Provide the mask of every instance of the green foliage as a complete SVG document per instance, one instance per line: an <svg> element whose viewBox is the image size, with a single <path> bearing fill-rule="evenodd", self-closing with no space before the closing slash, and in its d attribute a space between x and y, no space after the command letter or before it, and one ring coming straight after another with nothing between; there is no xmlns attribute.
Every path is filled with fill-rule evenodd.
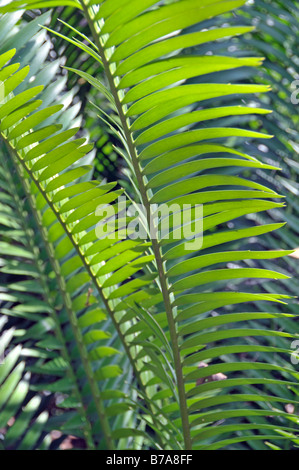
<svg viewBox="0 0 299 470"><path fill-rule="evenodd" d="M124 0L52 2L14 1L1 8L0 35L10 23L15 26L0 52L0 79L1 184L0 201L2 289L0 295L3 334L1 338L6 356L0 368L2 447L7 448L57 448L68 434L75 435L89 449L157 448L162 449L237 449L293 446L299 443L296 435L299 373L290 361L291 343L298 335L295 309L285 303L297 290L285 291L284 286L291 286L286 269L277 267L279 258L292 253L292 242L283 248L271 232L282 227L286 218L279 193L282 185L266 177L278 171L278 158L260 159L255 149L261 144L272 150L271 133L276 131L268 117L273 92L269 92L272 75L279 84L278 72L266 61L266 72L254 81L244 72L261 66L264 44L276 45L266 28L263 37L249 43L250 54L229 54L228 44L238 44L239 51L243 49L242 34L255 38L251 28L256 11L243 7L245 1L183 0L168 2ZM101 115L85 131L103 127L106 138L108 128L116 152L123 158L130 186L93 179L94 149L81 129L80 103L70 107L81 80L91 88L90 96ZM190 227L197 227L197 205L202 207L201 226L195 233L195 246L182 237L174 214L168 217L170 236L163 234L163 216L157 218L155 203L171 209L172 204L192 204ZM40 29L39 24L49 25L49 10L26 24L20 9L54 8L67 7L78 9L85 20L83 33L75 21L58 32L54 26ZM123 237L123 210L117 199L124 194L147 210L138 223L143 224L146 237ZM82 51L66 64L72 80L69 90L62 94L69 76L57 72L61 59L44 64L55 36ZM119 217L116 234L99 239L96 227L109 221L109 214L98 213L97 207L111 205ZM244 100L258 100L261 92L264 107L244 104ZM288 126L275 121L277 127L288 134ZM289 137L282 137L288 156ZM83 67L82 54L88 57L88 67ZM230 12L243 6L236 18ZM37 52L42 41L45 54ZM58 439L53 438L53 430L61 433ZM281 52L282 65L288 55ZM262 248L255 246L260 235Z"/></svg>

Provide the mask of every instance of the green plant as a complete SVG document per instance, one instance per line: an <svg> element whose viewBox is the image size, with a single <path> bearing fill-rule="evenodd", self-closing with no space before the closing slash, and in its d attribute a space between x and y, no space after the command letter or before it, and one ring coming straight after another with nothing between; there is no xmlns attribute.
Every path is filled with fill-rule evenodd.
<svg viewBox="0 0 299 470"><path fill-rule="evenodd" d="M210 74L261 65L261 58L187 54L185 49L252 31L251 26L213 27L219 15L227 22L233 9L241 7L245 1L183 0L174 2L107 0L99 5L92 0L57 2L15 1L1 8L3 24L14 9L66 6L80 9L88 24L89 36L74 29L80 39L72 39L73 25L65 39L89 55L104 74L102 81L85 71L68 68L103 94L110 107L98 110L119 143L116 150L124 159L131 182L127 197L145 208L145 217L141 217L147 238L123 239L123 225L120 217L115 236L98 239L95 227L107 219L95 209L111 204L118 215L124 214L116 202L125 191L92 179L92 146L82 138L75 138L78 129L66 124L59 104L38 109L47 93L41 86L30 86L26 77L30 69L6 64L14 57L14 50L7 50L0 58L3 99L0 109L3 177L1 182L5 227L3 234L3 273L22 277L16 284L5 278L2 313L13 319L6 324L6 329L16 328L17 333L11 343L12 356L17 344L32 351L28 361L18 363L18 355L4 378L4 389L21 365L29 372L25 379L31 392L49 391L55 402L59 391L65 400L48 420L48 410L37 414L41 436L31 447L54 446L48 433L57 429L83 437L88 448L124 448L201 449L236 448L244 442L267 441L274 447L281 440L297 444L294 428L299 416L285 411L284 404L297 404L296 395L299 374L289 363L290 347L260 342L256 338L293 339L293 331L282 331L275 325L296 315L268 310L266 302L281 304L289 295L248 290L231 291L229 281L248 279L287 279L286 275L273 270L244 266L244 260L268 260L290 254L291 250L236 250L230 243L268 233L281 227L281 223L240 225L230 230L230 222L246 215L283 207L278 192L252 179L229 174L231 168L267 170L278 169L230 146L234 139L248 140L272 137L268 134L236 127L217 125L217 119L255 115L266 116L269 110L239 105L242 96L270 91L268 85L222 83L212 82ZM155 203L170 206L192 204L190 225L197 225L196 205L202 205L202 246L194 249L186 248L186 240L178 237L175 215L169 216L170 238L161 236L162 217L155 222ZM45 318L30 314L27 305L35 304L37 295L45 307ZM231 106L210 107L209 103L233 96L239 102ZM21 448L26 427L19 406L27 396L18 402ZM21 371L11 389L12 395L23 379ZM21 308L24 325L20 328L15 321ZM283 366L268 359L275 355L284 358ZM30 234L33 229L38 235L37 250ZM24 212L23 204L28 204L34 220ZM208 20L208 29L201 30L200 23ZM22 249L31 254L22 261ZM188 32L193 25L199 26L198 31ZM45 372L51 376L50 382L43 379ZM258 353L263 359L257 362L253 358ZM254 308L258 301L262 307L259 312ZM240 269L232 269L228 263L233 263ZM6 394L4 409L10 397Z"/></svg>

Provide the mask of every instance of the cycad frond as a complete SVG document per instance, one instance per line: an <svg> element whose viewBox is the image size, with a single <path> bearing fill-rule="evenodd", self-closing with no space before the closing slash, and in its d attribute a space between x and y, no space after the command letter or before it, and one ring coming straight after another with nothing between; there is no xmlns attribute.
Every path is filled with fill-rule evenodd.
<svg viewBox="0 0 299 470"><path fill-rule="evenodd" d="M289 348L255 342L254 338L293 338L294 334L269 328L267 320L291 318L280 312L254 311L250 304L265 301L280 304L290 296L261 290L234 292L224 281L248 279L287 279L286 275L275 270L244 266L243 260L278 258L291 251L253 251L235 250L226 243L270 232L283 224L247 225L231 229L237 218L283 207L276 191L250 178L229 174L232 168L276 170L274 165L263 163L230 145L234 139L258 139L272 136L251 130L214 124L210 128L210 120L252 114L253 108L239 105L221 106L223 99L269 91L268 85L217 83L210 80L210 74L260 65L260 58L239 58L185 54L185 48L249 31L247 27L210 29L193 33L186 29L217 17L243 5L244 1L205 1L185 0L163 4L154 0L134 2L107 0L99 5L93 1L79 2L94 41L94 57L104 69L107 84L80 70L75 71L102 93L111 104L111 113L106 116L122 147L118 150L126 159L135 192L135 203L142 203L146 213L142 220L148 237L123 240L121 218L115 236L98 238L95 224L106 219L95 211L112 203L114 214L121 215L123 211L115 203L122 193L110 184L104 185L91 181L79 185L76 179L88 169L78 164L92 148L81 139L68 140L76 134L59 133L59 129L47 126L36 131L32 129L30 117L17 124L26 115L19 112L20 103L25 105L41 92L41 88L29 89L7 100L0 108L0 119L6 123L2 129L2 138L10 150L14 162L32 181L32 191L38 194L37 202L50 226L49 235L56 248L55 254L60 263L71 250L76 249L79 272L73 274L71 264L62 264L62 274L72 274L66 286L66 294L75 295L81 285L91 279L97 288L102 304L111 318L138 380L140 396L145 399L146 421L154 430L164 448L217 449L251 440L295 440L290 423L298 423L298 417L282 409L285 403L297 403L296 399L282 396L279 386L286 384L295 387L299 375L291 366L252 361L252 354L276 353L282 356L290 353ZM97 381L119 374L116 366L110 364L94 372L88 362L103 356L110 357L109 350L97 348L86 359L82 348L81 355L108 447L123 436L145 435L142 430L116 428L110 433L108 416L101 420L103 400L97 389ZM187 226L197 226L192 243L181 234L182 224L174 215L184 213L184 204L190 204ZM23 75L14 70L15 74L4 82L8 90L13 91L18 80L22 81ZM78 326L88 314L75 321L74 333L80 350L81 340ZM168 212L157 217L157 204L163 204ZM257 107L254 112L263 116L268 111ZM162 231L166 217L168 224L168 234ZM240 354L246 354L251 360L240 360ZM216 108L209 105L215 100L221 103ZM234 262L237 269L229 269L229 262ZM177 207L169 217L169 212L175 203Z"/></svg>

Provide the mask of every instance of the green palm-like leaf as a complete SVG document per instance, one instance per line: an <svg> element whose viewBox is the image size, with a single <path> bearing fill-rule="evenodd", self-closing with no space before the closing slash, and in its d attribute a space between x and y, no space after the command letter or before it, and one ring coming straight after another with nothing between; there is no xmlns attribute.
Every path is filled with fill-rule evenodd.
<svg viewBox="0 0 299 470"><path fill-rule="evenodd" d="M41 115L27 117L26 109L42 91L41 87L28 88L15 96L9 95L24 78L26 71L3 69L5 101L0 108L0 119L6 123L1 134L15 164L31 182L31 192L37 196L37 208L44 214L42 223L49 227L49 240L56 246L52 258L60 261L63 275L72 274L61 291L68 311L70 297L76 297L81 285L91 279L97 288L103 306L112 320L138 380L139 394L144 400L146 413L144 421L152 427L164 448L198 448L217 449L247 440L296 440L291 424L279 428L287 434L277 433L277 425L263 419L270 416L287 424L298 423L298 417L281 409L284 403L298 403L295 399L281 396L279 385L286 384L295 388L298 374L284 363L280 365L235 359L237 353L268 353L289 354L289 348L254 343L253 348L244 338L251 337L294 338L293 334L264 327L265 320L289 318L280 312L227 312L232 306L265 301L283 304L288 295L259 292L234 292L224 288L222 281L245 278L287 279L286 275L275 270L253 268L230 269L224 264L233 261L276 258L291 252L230 250L218 251L217 247L229 242L270 232L280 227L280 223L218 232L218 228L246 215L284 206L272 200L280 197L277 192L258 182L218 171L223 168L241 167L276 170L276 166L265 164L227 145L227 138L255 139L272 137L252 130L214 124L209 128L209 120L222 117L252 115L252 108L238 106L209 108L209 100L221 100L227 97L267 92L268 85L203 82L204 75L261 64L259 58L235 58L220 56L186 56L180 49L247 31L243 27L182 34L180 31L242 6L244 1L203 0L200 5L194 0L183 0L166 4L154 1L131 2L108 0L97 6L97 2L81 0L80 6L88 22L97 55L85 48L103 67L108 85L85 72L77 70L78 75L100 91L111 104L111 115L106 115L123 148L118 150L126 158L135 192L135 201L143 204L147 215L142 221L149 236L147 240L122 240L122 225L119 221L117 236L98 240L95 225L104 218L95 211L99 205L113 204L123 191L92 181L77 184L77 179L90 169L79 164L92 148L81 139L73 139L77 130L61 132L55 124L34 129L34 124ZM119 366L108 361L117 351L106 346L96 348L86 354L87 346L104 333L100 331L81 336L80 321L85 325L94 320L89 312L79 318L70 310L69 318L108 448L112 448L119 438L144 434L142 430L110 428L109 419L113 411L107 413L97 382L120 375ZM180 226L173 215L169 218L170 237L160 234L164 216L154 224L157 204L178 204L182 211L184 202L192 205L190 226L197 221L195 206L202 204L202 225L195 235L198 239L204 234L201 247L186 248L186 240L177 237ZM77 253L75 274L65 257L74 248ZM107 357L107 364L95 370L90 363ZM219 420L234 420L234 427L214 425ZM271 386L271 393L260 393L260 387ZM202 76L200 83L184 81ZM222 309L219 316L208 315L216 309ZM189 129L194 122L201 123L201 128ZM203 106L202 110L192 111L194 104ZM38 5L25 2L21 5L29 8ZM245 327L233 326L239 321L245 321ZM248 431L261 431L260 435L248 435ZM258 109L257 114L266 115L268 110ZM225 395L227 388L238 393ZM53 2L45 2L45 7L51 7ZM230 354L228 362L221 359ZM227 432L231 437L221 440ZM208 444L203 440L212 437Z"/></svg>

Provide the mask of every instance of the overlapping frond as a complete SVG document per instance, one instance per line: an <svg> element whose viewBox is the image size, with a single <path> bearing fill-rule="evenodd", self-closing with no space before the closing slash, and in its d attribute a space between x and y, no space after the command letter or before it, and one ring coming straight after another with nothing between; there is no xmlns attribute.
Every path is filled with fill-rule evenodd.
<svg viewBox="0 0 299 470"><path fill-rule="evenodd" d="M50 261L50 272L46 268L45 278L48 283L46 297L58 296L58 305L63 304L58 325L50 318L43 318L35 314L34 320L38 323L29 328L25 338L30 342L34 338L42 343L41 334L47 335L57 333L54 329L62 330L56 341L45 341L45 348L60 352L59 340L66 336L66 351L69 355L57 363L52 359L47 366L41 363L33 370L37 374L50 374L50 382L40 383L38 388L65 395L64 404L60 406L71 409L66 414L67 425L63 420L50 420L53 424L47 424L49 429L55 429L55 422L63 431L85 438L87 445L91 448L101 442L102 434L106 440L104 425L109 416L112 428L124 422L129 427L137 422L132 414L135 405L131 402L126 404L126 396L131 378L129 373L130 367L128 358L119 352L119 339L106 315L105 309L93 291L92 284L93 278L87 273L82 272L82 264L72 244L68 245L66 232L61 233L51 214L51 209L35 188L25 181L26 196L31 203L29 210L36 214L46 251ZM50 84L44 92L42 86L34 87L33 93L22 92L15 98L11 93L17 86L24 87L24 81L29 72L28 66L15 76L10 76L18 69L19 63L2 71L4 103L2 109L6 107L10 118L6 120L2 114L1 127L3 135L10 136L15 143L35 128L27 150L33 149L36 136L42 139L53 134L57 129L62 129L62 133L53 143L54 147L73 137L77 130L67 129L69 120L74 124L75 113L71 108L60 114L64 101L63 95L60 104L46 108L42 106L42 100L32 100L27 104L26 98L42 92L40 96L51 104L55 89ZM88 164L78 168L74 165L70 173L84 192L88 183L83 181L93 168ZM35 296L43 290L35 286L35 279L14 283L10 289L17 289L18 298L24 296L23 291L32 289ZM23 179L25 170L13 159L9 162L12 172L20 171ZM99 383L101 390L101 398L105 404L105 413L100 417L98 391ZM83 434L82 415L81 411L87 407L88 412L82 414L90 435ZM14 56L14 51L9 51L2 56L2 65ZM78 139L75 143L69 142L68 150L77 148L86 139ZM77 396L70 398L65 397L76 388L77 373L79 383ZM11 251L11 256L22 256L22 249L17 247ZM12 273L23 272L15 259L16 267L11 267ZM3 171L2 189L6 189L7 183L6 172ZM6 217L14 208L4 210L6 225L10 219ZM72 378L62 378L64 374L73 369ZM18 191L10 184L7 189L13 194ZM9 244L7 239L2 248L5 255ZM39 149L42 153L50 142L45 142ZM92 160L92 153L84 160L89 164ZM95 188L99 183L90 183L89 188ZM61 200L57 195L57 201L66 202L65 194ZM58 381L52 380L56 369ZM51 122L54 112L57 125ZM24 97L24 104L18 100L20 95ZM39 108L37 112L24 119L31 112ZM115 391L117 382L122 392ZM77 154L77 158L85 155L84 151ZM31 247L35 251L34 242L32 238ZM3 152L7 154L8 148L3 147ZM3 271L10 268L5 264ZM56 157L61 157L58 149ZM56 313L52 304L52 314ZM44 315L49 316L48 308ZM56 93L60 86L57 82ZM12 102L12 108L6 105ZM116 355L121 360L115 361Z"/></svg>
<svg viewBox="0 0 299 470"><path fill-rule="evenodd" d="M260 231L271 231L275 226L253 228L206 235L206 232L248 213L279 207L279 203L263 201L264 197L277 198L278 194L253 181L220 173L215 169L227 166L260 166L259 162L242 153L240 159L231 158L232 150L214 140L230 137L245 137L249 139L270 136L238 128L201 126L193 130L191 125L220 117L251 114L254 110L240 107L209 108L207 100L234 95L267 91L267 86L215 83L189 83L184 81L207 74L249 66L258 66L260 58L228 58L221 56L188 56L183 49L197 43L232 35L233 30L209 31L177 35L178 31L240 6L244 2L201 2L183 1L155 7L156 2L133 5L106 1L98 8L87 10L92 33L109 81L112 103L120 119L127 152L141 200L147 211L147 222L150 227L153 216L152 204L203 204L202 229L198 236L204 233L200 252L247 235L254 235ZM217 323L218 317L211 319L210 326L225 325L224 329L205 332L205 315L216 308L258 300L280 300L275 294L256 294L236 292L210 292L212 283L239 277L262 277L279 278L281 274L252 268L234 270L222 269L200 272L201 267L208 268L221 262L222 255L225 262L244 259L244 252L235 258L236 253L214 253L206 263L200 264L205 255L193 257L185 246L186 240L176 241L177 228L172 217L171 237L159 237L159 225L152 239L152 246L155 257L161 292L141 308L162 304L162 312L154 314L155 326L165 330L166 335L150 345L143 345L150 331L148 323L153 320L149 312L139 314L140 321L128 331L140 334L133 342L144 347L138 357L150 354L152 361L144 365L144 370L154 369L157 377L148 383L164 383L169 388L173 377L177 392L172 389L173 397L177 396L177 403L164 406L167 412L180 414L177 422L183 430L185 446L190 447L198 426L205 421L201 405L200 384L187 392L190 382L218 373L252 368L252 363L220 363L208 366L209 370L197 369L202 348L210 343L241 336L282 334L274 331L247 328L227 329L231 317L226 315ZM187 255L191 259L183 262L185 269L173 278L168 274L168 266ZM238 411L229 409L226 416L251 416L251 410ZM166 374L171 356L167 358L168 340L171 346L174 369ZM162 339L166 354L162 367L158 366ZM199 111L189 112L186 107L201 103L205 104ZM205 360L214 360L215 356L208 349L202 352ZM238 394L236 402L248 401L248 395ZM277 257L277 253L251 255L258 257ZM272 370L267 363L262 363L256 369ZM297 376L291 368L281 368L282 372ZM211 399L203 403L213 407L219 399ZM148 352L154 343L159 352ZM257 113L266 114L266 110L254 108ZM217 153L225 154L226 159L216 158ZM250 320L250 312L239 319ZM270 411L260 410L257 414L266 415ZM132 318L132 313L127 313L124 318ZM199 173L206 169L211 170L206 174ZM184 368L184 358L189 365ZM206 162L201 155L208 155ZM235 29L236 34L245 31ZM192 223L196 220L194 210ZM260 313L262 319L268 314ZM255 393L256 402L261 401ZM92 82L93 78L83 75Z"/></svg>

